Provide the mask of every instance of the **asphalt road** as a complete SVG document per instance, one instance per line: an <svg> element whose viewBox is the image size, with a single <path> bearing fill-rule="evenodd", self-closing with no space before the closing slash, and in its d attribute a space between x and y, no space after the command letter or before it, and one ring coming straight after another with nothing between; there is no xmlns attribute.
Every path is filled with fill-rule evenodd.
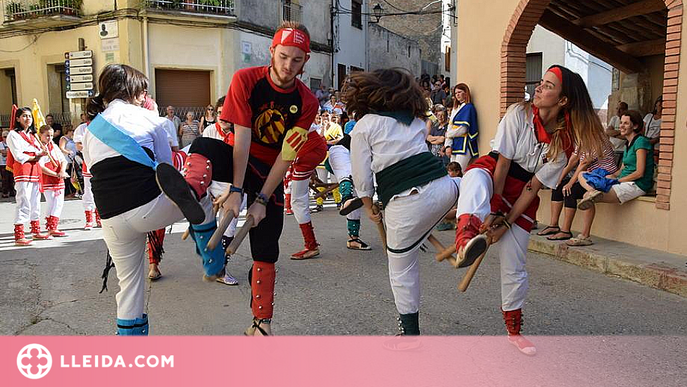
<svg viewBox="0 0 687 387"><path fill-rule="evenodd" d="M14 248L11 233L13 203L0 203L0 265L0 335L112 335L115 312L114 296L118 290L115 272L111 272L108 292L99 293L106 249L99 230L82 231L83 217L80 201L67 201L61 226L70 237L33 243L35 247ZM345 248L345 221L329 203L324 212L312 214L322 253L320 257L305 261L291 261L287 255L300 249L302 240L294 217L286 217L281 243L282 256L278 265L273 332L282 335L394 335L396 313L388 280L386 260L375 227L364 218L361 237L373 246L373 251L352 251ZM627 281L593 272L537 254L529 254L530 291L524 312L524 332L530 335L687 335L687 299ZM148 309L153 335L239 335L252 318L247 304L251 295L246 276L251 263L246 242L231 260L229 268L241 283L235 287L201 282L200 258L193 253L193 243L179 238L186 225L179 222L165 240L166 253L161 265L164 277L148 287ZM421 263L422 296L421 327L424 335L502 335L504 330L499 308L500 303L498 261L488 254L466 294L457 291L456 286L463 273L444 263L435 262L431 253L423 253ZM447 245L453 238L453 231L434 233Z"/></svg>

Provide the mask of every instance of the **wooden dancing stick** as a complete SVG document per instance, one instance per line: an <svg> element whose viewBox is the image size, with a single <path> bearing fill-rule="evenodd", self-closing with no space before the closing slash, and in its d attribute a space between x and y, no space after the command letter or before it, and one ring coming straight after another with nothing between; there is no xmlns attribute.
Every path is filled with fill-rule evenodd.
<svg viewBox="0 0 687 387"><path fill-rule="evenodd" d="M377 223L377 227L383 244L384 250L385 252L387 249L387 241L386 232L384 226L383 220L379 219L381 220ZM372 207L372 212L375 214L380 214L381 212L379 207L375 204L373 204Z"/></svg>
<svg viewBox="0 0 687 387"><path fill-rule="evenodd" d="M235 215L232 210L229 210L224 213L224 215L217 228L211 237L208 243L207 248L209 250L214 250L219 243L226 230L229 226Z"/></svg>
<svg viewBox="0 0 687 387"><path fill-rule="evenodd" d="M444 260L448 260L451 265L457 268L458 264L456 258L452 255L455 251L455 246L449 246L448 248L443 245L440 241L430 234L428 240L437 250L439 253L435 256L436 260L440 262Z"/></svg>
<svg viewBox="0 0 687 387"><path fill-rule="evenodd" d="M487 248L483 254L478 257L475 261L468 269L466 273L461 281L458 285L458 289L462 292L466 291L468 287L478 268L486 254L488 250Z"/></svg>
<svg viewBox="0 0 687 387"><path fill-rule="evenodd" d="M233 255L238 249L240 245L245 238L248 234L250 230L254 225L254 219L252 215L248 215L245 222L241 228L239 229L230 245L227 247L226 252L229 255Z"/></svg>
<svg viewBox="0 0 687 387"><path fill-rule="evenodd" d="M190 235L190 225L185 231L182 236L182 240L186 240Z"/></svg>
<svg viewBox="0 0 687 387"><path fill-rule="evenodd" d="M325 196L339 187L339 184L337 183L333 184L329 184L326 186L328 186L325 190L320 192L317 190L319 193L314 196L314 199L323 198L323 200Z"/></svg>

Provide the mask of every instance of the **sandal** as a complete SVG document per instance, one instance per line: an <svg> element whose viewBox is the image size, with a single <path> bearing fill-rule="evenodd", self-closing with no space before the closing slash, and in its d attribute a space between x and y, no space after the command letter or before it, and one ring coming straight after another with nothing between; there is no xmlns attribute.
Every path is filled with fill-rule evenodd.
<svg viewBox="0 0 687 387"><path fill-rule="evenodd" d="M584 194L583 199L579 203L577 208L580 210L587 210L591 208L594 204L598 200L603 196L603 192L596 190L592 190Z"/></svg>
<svg viewBox="0 0 687 387"><path fill-rule="evenodd" d="M588 246L593 244L593 242L589 236L585 238L582 234L578 235L578 236L567 241L566 240L566 244L569 246Z"/></svg>
<svg viewBox="0 0 687 387"><path fill-rule="evenodd" d="M359 238L355 238L353 239L349 239L347 242L347 248L353 250L371 250L371 247L364 242L360 239ZM351 242L359 244L357 246L352 244Z"/></svg>
<svg viewBox="0 0 687 387"><path fill-rule="evenodd" d="M342 199L343 206L342 204L339 214L345 216L349 214L355 210L363 207L363 201L359 198L350 197Z"/></svg>
<svg viewBox="0 0 687 387"><path fill-rule="evenodd" d="M148 278L152 281L154 281L159 279L163 276L162 275L158 267L157 266L153 266L151 265L149 269Z"/></svg>
<svg viewBox="0 0 687 387"><path fill-rule="evenodd" d="M558 233L561 232L559 226L547 226L542 230L535 235L542 236L544 236L553 235Z"/></svg>
<svg viewBox="0 0 687 387"><path fill-rule="evenodd" d="M573 236L572 232L568 231L569 232L564 231L560 231L556 234L551 235L546 238L546 239L552 241L563 241L571 239ZM560 236L556 237L557 234L563 234L566 236Z"/></svg>

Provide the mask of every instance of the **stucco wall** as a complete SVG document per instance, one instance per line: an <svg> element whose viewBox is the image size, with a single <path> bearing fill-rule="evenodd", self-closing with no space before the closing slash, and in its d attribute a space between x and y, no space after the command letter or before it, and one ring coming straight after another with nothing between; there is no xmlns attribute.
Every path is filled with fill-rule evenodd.
<svg viewBox="0 0 687 387"><path fill-rule="evenodd" d="M553 64L565 64L565 40L552 32L547 30L540 26L536 26L527 47L527 53L542 53L542 73Z"/></svg>
<svg viewBox="0 0 687 387"><path fill-rule="evenodd" d="M17 51L10 54L4 54L0 63L0 68L15 67L18 103L22 106L30 105L33 98L37 98L44 110L48 109L50 105L48 87L48 65L64 63L64 52L78 50L78 39L83 37L87 49L93 50L94 74L96 78L106 64L105 55L101 49L101 44L97 25L93 25L57 32L47 32L39 35L34 43L34 35L17 36L0 39L0 50L11 51ZM72 100L70 107L71 112L77 112L83 100ZM120 39L127 39L128 34L123 34L121 21L120 23ZM119 60L118 54L115 59Z"/></svg>
<svg viewBox="0 0 687 387"><path fill-rule="evenodd" d="M381 68L398 67L406 68L418 78L421 74L421 54L419 46L414 42L394 33L375 25L371 25L369 29L370 45L369 49L371 54L369 58L369 71ZM410 46L410 55L407 54Z"/></svg>
<svg viewBox="0 0 687 387"><path fill-rule="evenodd" d="M350 74L350 66L354 66L358 68L367 69L368 63L366 45L369 24L367 15L362 15L362 28L360 29L352 26L352 15L341 11L343 12L334 18L334 79L334 84L336 84L338 77L338 64L346 65L347 69L347 74ZM339 3L340 9L351 10L351 0L341 0ZM369 2L364 0L362 7L362 12L365 13ZM337 85L339 89L342 85Z"/></svg>
<svg viewBox="0 0 687 387"><path fill-rule="evenodd" d="M687 163L685 139L685 123L687 119L687 82L687 55L682 54L680 59L677 108L675 122L674 153L670 199L670 211L656 209L653 201L638 200L622 206L605 204L599 204L593 229L593 235L679 254L687 254L687 239L684 235L683 219L687 216L687 169L679 167ZM504 34L520 0L502 0L498 2L478 2L462 1L458 3L460 19L457 45L458 79L469 84L476 103L480 128L480 154L487 153L489 141L493 138L499 120L500 106L501 50ZM549 222L549 192L543 192L538 218L543 223ZM687 51L687 39L681 39L681 53ZM579 213L573 228L579 230L581 217Z"/></svg>

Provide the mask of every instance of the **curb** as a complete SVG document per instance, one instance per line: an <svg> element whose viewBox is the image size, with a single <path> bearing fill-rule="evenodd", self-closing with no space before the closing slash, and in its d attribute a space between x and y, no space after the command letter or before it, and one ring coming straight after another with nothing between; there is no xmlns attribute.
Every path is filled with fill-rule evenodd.
<svg viewBox="0 0 687 387"><path fill-rule="evenodd" d="M545 242L535 237L531 237L529 243L528 250L552 256L556 259L608 275L612 275L639 283L653 288L663 290L687 298L687 269L681 269L669 263L644 261L621 255L611 254L603 254L593 251L571 247L563 243L557 243Z"/></svg>

